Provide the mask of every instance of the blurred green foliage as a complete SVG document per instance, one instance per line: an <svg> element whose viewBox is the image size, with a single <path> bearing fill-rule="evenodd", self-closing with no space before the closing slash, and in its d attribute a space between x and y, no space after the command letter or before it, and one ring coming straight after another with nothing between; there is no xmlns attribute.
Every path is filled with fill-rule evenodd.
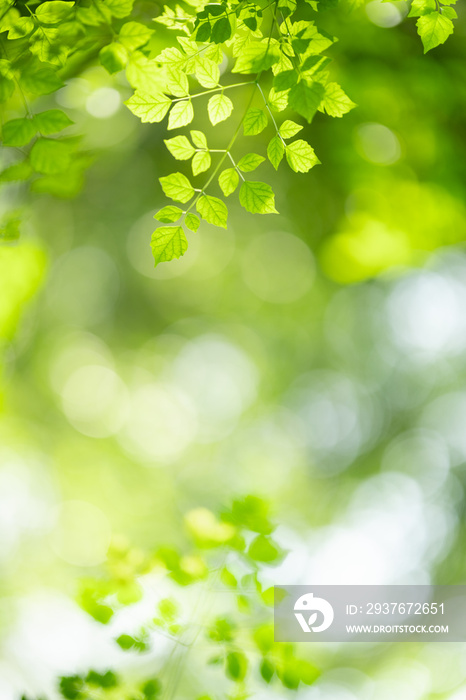
<svg viewBox="0 0 466 700"><path fill-rule="evenodd" d="M73 143L72 188L58 175L42 175L48 192L25 192L23 184L2 184L3 239L0 255L1 412L0 427L1 694L6 700L55 698L68 694L137 700L161 697L285 697L314 691L332 700L398 695L404 700L461 698L466 682L461 646L409 644L371 647L273 644L270 626L270 590L274 583L464 582L465 348L465 106L464 17L460 16L448 42L425 55L405 4L373 2L349 15L319 10L324 30L340 39L330 50L333 75L358 106L342 119L330 120L320 113L298 133L311 143L321 164L304 175L261 163L275 189L278 216L256 219L232 204L227 230L201 223L183 259L154 269L149 244L153 215L166 204L156 181L173 167L163 125L139 123L122 104L133 92L120 73L109 75L96 57L62 80L67 84L37 102L38 111L65 110L83 140ZM208 126L207 105L202 99L196 128L210 134L209 147L224 148L226 125ZM254 136L254 150L265 155L273 134L270 125ZM171 40L163 27L155 35L154 56ZM239 157L249 153L251 136L239 133ZM244 113L247 97L239 94L235 108ZM19 242L13 224L23 209ZM52 196L76 193L82 185L82 194L71 200ZM291 110L283 118L301 121Z"/></svg>

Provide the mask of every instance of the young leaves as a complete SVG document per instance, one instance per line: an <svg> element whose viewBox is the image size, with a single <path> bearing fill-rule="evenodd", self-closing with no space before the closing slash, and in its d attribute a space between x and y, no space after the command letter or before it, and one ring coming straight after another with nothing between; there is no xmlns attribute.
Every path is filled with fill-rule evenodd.
<svg viewBox="0 0 466 700"><path fill-rule="evenodd" d="M125 103L132 113L139 117L143 123L148 123L161 122L167 113L173 101L163 93L157 93L152 95L142 92L136 91L134 95L129 99Z"/></svg>
<svg viewBox="0 0 466 700"><path fill-rule="evenodd" d="M320 83L313 83L309 84L302 79L297 85L292 88L289 93L289 106L299 114L306 118L307 122L311 122L322 100L325 91L324 86Z"/></svg>
<svg viewBox="0 0 466 700"><path fill-rule="evenodd" d="M168 126L168 130L170 130L188 125L194 119L194 109L191 100L183 100L174 104L169 115Z"/></svg>
<svg viewBox="0 0 466 700"><path fill-rule="evenodd" d="M239 179L238 173L235 168L226 168L220 175L218 181L223 193L227 197L234 192L238 185Z"/></svg>
<svg viewBox="0 0 466 700"><path fill-rule="evenodd" d="M262 132L266 127L268 123L267 117L265 113L262 109L254 109L252 108L247 111L245 116L243 120L243 131L244 135L256 135Z"/></svg>
<svg viewBox="0 0 466 700"><path fill-rule="evenodd" d="M220 77L220 71L218 65L213 61L202 56L197 62L195 72L195 76L200 85L208 89L210 88L214 88L218 85Z"/></svg>
<svg viewBox="0 0 466 700"><path fill-rule="evenodd" d="M29 143L36 134L36 129L32 120L25 118L23 119L14 119L4 124L2 131L2 136L3 144L7 146L22 147Z"/></svg>
<svg viewBox="0 0 466 700"><path fill-rule="evenodd" d="M198 200L196 204L196 208L198 212L207 222L220 227L227 228L227 223L228 211L226 205L219 199L215 197L206 195L202 195Z"/></svg>
<svg viewBox="0 0 466 700"><path fill-rule="evenodd" d="M248 181L244 181L240 189L239 199L241 204L248 212L253 213L265 214L270 213L277 213L275 206L275 200L273 190L268 184L262 182Z"/></svg>
<svg viewBox="0 0 466 700"><path fill-rule="evenodd" d="M99 54L100 62L109 73L113 74L125 68L128 60L128 53L126 48L122 44L116 43L112 43L102 48Z"/></svg>
<svg viewBox="0 0 466 700"><path fill-rule="evenodd" d="M36 114L33 120L37 130L44 136L50 135L61 131L74 123L63 111L56 109L52 109Z"/></svg>
<svg viewBox="0 0 466 700"><path fill-rule="evenodd" d="M278 130L283 139L287 139L291 138L304 128L302 126L290 120L285 120Z"/></svg>
<svg viewBox="0 0 466 700"><path fill-rule="evenodd" d="M216 94L209 99L208 106L208 116L213 126L227 119L233 111L233 104L229 97L223 94Z"/></svg>
<svg viewBox="0 0 466 700"><path fill-rule="evenodd" d="M195 214L189 213L188 213L185 218L185 224L188 229L194 232L198 230L200 224L200 220Z"/></svg>
<svg viewBox="0 0 466 700"><path fill-rule="evenodd" d="M121 27L119 35L119 41L128 51L132 51L146 44L153 33L153 30L138 22L131 21L126 23Z"/></svg>
<svg viewBox="0 0 466 700"><path fill-rule="evenodd" d="M250 172L256 169L265 159L261 156L257 154L253 153L249 153L242 157L238 163L237 162L237 167L243 172Z"/></svg>
<svg viewBox="0 0 466 700"><path fill-rule="evenodd" d="M180 160L188 160L195 154L195 150L189 141L186 136L181 135L167 140L163 140L168 149L175 159Z"/></svg>
<svg viewBox="0 0 466 700"><path fill-rule="evenodd" d="M417 29L422 41L425 53L430 50L445 42L449 35L453 34L454 28L452 20L443 13L437 11L433 11L421 16L417 21Z"/></svg>
<svg viewBox="0 0 466 700"><path fill-rule="evenodd" d="M54 0L49 2L45 2L39 5L36 10L36 16L39 21L44 24L55 24L69 20L73 12L73 7L75 3L61 0Z"/></svg>
<svg viewBox="0 0 466 700"><path fill-rule="evenodd" d="M341 117L356 106L337 83L333 82L326 85L321 105L319 107L320 111L325 111L329 116L336 117Z"/></svg>
<svg viewBox="0 0 466 700"><path fill-rule="evenodd" d="M182 256L187 249L188 243L184 232L182 226L167 226L158 228L152 233L151 246L156 266L161 262L169 261Z"/></svg>
<svg viewBox="0 0 466 700"><path fill-rule="evenodd" d="M211 164L211 157L209 152L205 151L198 151L194 156L192 162L192 170L194 176L206 171L210 168Z"/></svg>
<svg viewBox="0 0 466 700"><path fill-rule="evenodd" d="M207 140L205 135L202 131L196 130L191 130L190 133L193 144L198 148L204 149L208 149Z"/></svg>
<svg viewBox="0 0 466 700"><path fill-rule="evenodd" d="M194 196L194 190L188 179L181 173L177 172L168 176L159 178L163 190L167 197L179 202L186 203Z"/></svg>
<svg viewBox="0 0 466 700"><path fill-rule="evenodd" d="M284 155L285 147L282 139L277 133L271 140L268 145L267 151L267 155L269 160L275 169L277 170L280 163Z"/></svg>
<svg viewBox="0 0 466 700"><path fill-rule="evenodd" d="M320 163L312 148L306 141L299 139L286 146L286 158L293 171L303 173L307 172L316 164Z"/></svg>
<svg viewBox="0 0 466 700"><path fill-rule="evenodd" d="M61 173L67 170L71 163L71 152L67 144L61 141L51 139L41 138L36 141L31 150L30 155L30 162L32 166L37 172L49 175Z"/></svg>
<svg viewBox="0 0 466 700"><path fill-rule="evenodd" d="M178 207L174 205L168 205L162 209L156 214L154 218L161 222L166 223L173 223L177 221L182 217L183 211Z"/></svg>

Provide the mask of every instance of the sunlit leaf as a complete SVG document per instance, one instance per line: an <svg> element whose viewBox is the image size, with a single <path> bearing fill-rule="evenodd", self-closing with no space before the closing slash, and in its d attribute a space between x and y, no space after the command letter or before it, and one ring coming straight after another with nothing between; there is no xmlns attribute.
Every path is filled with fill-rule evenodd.
<svg viewBox="0 0 466 700"><path fill-rule="evenodd" d="M235 168L227 168L220 174L219 179L219 184L225 196L228 196L233 193L238 185L239 180L239 176Z"/></svg>
<svg viewBox="0 0 466 700"><path fill-rule="evenodd" d="M209 100L208 105L208 112L209 118L212 124L215 125L227 119L233 111L233 104L229 97L222 94L213 95Z"/></svg>
<svg viewBox="0 0 466 700"><path fill-rule="evenodd" d="M197 175L208 170L211 165L211 157L209 152L205 151L202 151L195 153L192 162L192 167L193 175Z"/></svg>
<svg viewBox="0 0 466 700"><path fill-rule="evenodd" d="M438 11L434 11L420 17L417 21L417 28L424 47L424 53L432 49L445 42L449 35L453 34L454 28L453 21Z"/></svg>
<svg viewBox="0 0 466 700"><path fill-rule="evenodd" d="M243 121L243 131L245 135L256 135L262 132L266 127L268 123L267 115L265 113L262 109L255 109L252 108L247 111Z"/></svg>
<svg viewBox="0 0 466 700"><path fill-rule="evenodd" d="M35 135L37 130L32 119L23 118L21 119L14 119L7 122L3 125L2 132L2 136L3 144L7 146L13 146L20 147L29 143Z"/></svg>
<svg viewBox="0 0 466 700"><path fill-rule="evenodd" d="M221 200L215 197L207 195L202 195L198 200L196 204L197 211L208 223L225 228L227 225L228 211L225 203Z"/></svg>
<svg viewBox="0 0 466 700"><path fill-rule="evenodd" d="M159 178L161 184L164 192L171 199L184 203L188 202L194 196L194 189L186 176L181 173L177 172L167 176Z"/></svg>
<svg viewBox="0 0 466 700"><path fill-rule="evenodd" d="M188 229L194 232L196 232L198 229L200 225L200 220L195 214L189 213L188 213L185 218L185 224Z"/></svg>
<svg viewBox="0 0 466 700"><path fill-rule="evenodd" d="M180 160L187 160L191 158L195 153L195 149L189 141L186 136L180 135L173 138L164 140L164 142L168 149L175 159Z"/></svg>
<svg viewBox="0 0 466 700"><path fill-rule="evenodd" d="M172 205L168 205L160 210L154 217L159 221L166 223L173 223L177 221L182 217L183 211L179 207Z"/></svg>
<svg viewBox="0 0 466 700"><path fill-rule="evenodd" d="M125 103L132 113L139 117L143 123L161 122L167 113L172 103L171 99L162 93L152 95L142 92L137 91L132 97L125 102Z"/></svg>
<svg viewBox="0 0 466 700"><path fill-rule="evenodd" d="M272 188L266 183L254 181L246 181L242 183L239 196L241 205L251 213L258 213L262 214L271 213L277 213L275 206L275 198Z"/></svg>
<svg viewBox="0 0 466 700"><path fill-rule="evenodd" d="M286 158L291 168L296 172L300 172L304 173L309 171L312 167L320 162L311 146L304 140L300 139L291 143L286 146Z"/></svg>
<svg viewBox="0 0 466 700"><path fill-rule="evenodd" d="M174 104L169 113L168 128L170 130L188 125L194 119L194 112L191 100L183 100Z"/></svg>
<svg viewBox="0 0 466 700"><path fill-rule="evenodd" d="M244 156L238 161L237 166L242 172L250 172L256 169L261 163L265 161L265 158L257 154L253 153L249 153Z"/></svg>
<svg viewBox="0 0 466 700"><path fill-rule="evenodd" d="M161 262L170 261L176 258L180 258L187 250L188 244L183 228L180 226L167 226L157 228L152 235L151 242L151 246L156 266Z"/></svg>
<svg viewBox="0 0 466 700"><path fill-rule="evenodd" d="M269 160L275 169L277 169L283 157L285 150L285 146L281 137L277 133L271 140L268 145L267 150L267 155Z"/></svg>

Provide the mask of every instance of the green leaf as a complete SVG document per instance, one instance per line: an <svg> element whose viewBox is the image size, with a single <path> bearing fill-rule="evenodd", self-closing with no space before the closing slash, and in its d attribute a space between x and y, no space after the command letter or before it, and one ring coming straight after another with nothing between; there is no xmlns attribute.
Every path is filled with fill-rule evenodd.
<svg viewBox="0 0 466 700"><path fill-rule="evenodd" d="M269 93L268 101L271 108L276 111L279 112L283 111L288 105L289 94L289 90L279 91L275 90L275 88L272 88Z"/></svg>
<svg viewBox="0 0 466 700"><path fill-rule="evenodd" d="M195 72L195 76L198 82L205 88L214 88L219 84L220 74L219 66L213 61L202 56L197 62Z"/></svg>
<svg viewBox="0 0 466 700"><path fill-rule="evenodd" d="M260 667L260 673L262 677L266 683L270 683L271 680L275 672L275 668L272 662L268 658L263 658Z"/></svg>
<svg viewBox="0 0 466 700"><path fill-rule="evenodd" d="M33 168L38 172L51 175L55 174L62 173L68 169L71 163L71 153L68 145L61 141L43 138L39 138L32 147L30 154L30 161Z"/></svg>
<svg viewBox="0 0 466 700"><path fill-rule="evenodd" d="M139 117L143 123L148 123L161 122L171 106L172 100L163 93L157 93L153 95L143 92L138 91L129 99L125 103L132 113Z"/></svg>
<svg viewBox="0 0 466 700"><path fill-rule="evenodd" d="M118 43L111 43L100 50L99 57L100 61L104 68L111 74L113 74L125 68L128 60L128 53L125 47Z"/></svg>
<svg viewBox="0 0 466 700"><path fill-rule="evenodd" d="M269 517L269 504L264 500L256 496L249 495L242 499L233 501L231 511L223 513L222 518L238 527L244 528L262 534L270 534L274 529Z"/></svg>
<svg viewBox="0 0 466 700"><path fill-rule="evenodd" d="M145 700L155 700L160 697L162 686L161 682L157 679L150 679L144 683L141 689L143 695Z"/></svg>
<svg viewBox="0 0 466 700"><path fill-rule="evenodd" d="M51 66L42 65L37 62L33 62L32 64L28 64L22 71L19 79L21 87L26 91L36 95L44 95L49 94L63 87L64 83Z"/></svg>
<svg viewBox="0 0 466 700"><path fill-rule="evenodd" d="M307 122L311 122L324 96L324 86L319 83L312 83L309 86L305 81L301 80L298 84L291 89L289 93L289 106L299 114L306 118Z"/></svg>
<svg viewBox="0 0 466 700"><path fill-rule="evenodd" d="M209 99L208 106L208 112L209 118L212 124L215 125L227 119L233 111L233 103L226 95L218 94L213 96Z"/></svg>
<svg viewBox="0 0 466 700"><path fill-rule="evenodd" d="M173 223L179 220L183 213L183 212L179 207L172 205L168 205L160 210L154 217L156 219L164 223Z"/></svg>
<svg viewBox="0 0 466 700"><path fill-rule="evenodd" d="M277 170L282 159L285 151L285 146L282 139L277 133L271 140L268 145L267 150L267 155L269 160L275 169Z"/></svg>
<svg viewBox="0 0 466 700"><path fill-rule="evenodd" d="M128 51L132 51L146 44L152 35L154 31L139 22L131 21L124 24L121 28L119 34L119 41Z"/></svg>
<svg viewBox="0 0 466 700"><path fill-rule="evenodd" d="M208 148L207 141L206 137L204 133L198 130L191 130L190 132L191 138L193 142L196 147L206 149Z"/></svg>
<svg viewBox="0 0 466 700"><path fill-rule="evenodd" d="M262 182L248 181L244 181L241 187L239 197L241 205L250 213L258 213L262 214L271 213L277 213L275 206L275 200L273 190L268 184Z"/></svg>
<svg viewBox="0 0 466 700"><path fill-rule="evenodd" d="M280 127L279 130L280 135L285 139L291 138L304 128L300 125L290 120L285 120Z"/></svg>
<svg viewBox="0 0 466 700"><path fill-rule="evenodd" d="M300 172L304 173L309 171L313 167L320 162L311 146L306 141L299 139L286 146L286 158L291 168L296 172Z"/></svg>
<svg viewBox="0 0 466 700"><path fill-rule="evenodd" d="M413 0L411 4L410 11L407 17L418 17L427 14L436 10L437 6L435 0Z"/></svg>
<svg viewBox="0 0 466 700"><path fill-rule="evenodd" d="M64 66L67 57L70 49L65 44L61 43L59 35L59 30L55 28L45 27L41 26L32 36L29 45L30 50L40 61L54 64L60 67Z"/></svg>
<svg viewBox="0 0 466 700"><path fill-rule="evenodd" d="M261 156L257 154L253 153L249 153L242 157L238 163L237 162L237 167L243 172L250 172L256 169L265 159Z"/></svg>
<svg viewBox="0 0 466 700"><path fill-rule="evenodd" d="M75 123L61 110L53 109L39 113L34 116L34 123L38 131L43 135L48 135L59 132Z"/></svg>
<svg viewBox="0 0 466 700"><path fill-rule="evenodd" d="M131 12L134 4L134 0L105 0L105 6L109 9L113 16L120 18L124 18L128 16Z"/></svg>
<svg viewBox="0 0 466 700"><path fill-rule="evenodd" d="M175 159L180 160L188 160L195 154L195 150L185 135L180 135L170 139L164 140L166 146Z"/></svg>
<svg viewBox="0 0 466 700"><path fill-rule="evenodd" d="M451 19L455 19L459 18L457 13L453 7L446 6L442 8L442 12L443 16L448 18Z"/></svg>
<svg viewBox="0 0 466 700"><path fill-rule="evenodd" d="M329 116L336 117L341 117L355 107L355 103L351 100L337 83L333 82L334 83L328 83L325 87L325 91L322 102L319 108L321 111L325 111Z"/></svg>
<svg viewBox="0 0 466 700"><path fill-rule="evenodd" d="M62 0L53 0L51 1L45 2L39 5L36 10L36 17L41 23L48 24L54 24L67 21L73 12L74 2L66 2Z"/></svg>
<svg viewBox="0 0 466 700"><path fill-rule="evenodd" d="M188 202L194 196L194 189L186 176L181 173L177 172L167 176L159 178L164 193L171 199L184 203Z"/></svg>
<svg viewBox="0 0 466 700"><path fill-rule="evenodd" d="M220 227L226 228L227 226L228 209L223 201L215 197L206 195L202 195L197 201L196 208L198 212L207 222Z"/></svg>
<svg viewBox="0 0 466 700"><path fill-rule="evenodd" d="M133 651L143 652L148 649L148 644L143 638L133 637L127 634L122 634L115 640L122 650L126 651L135 650ZM174 256L167 259L170 260L174 257L181 257L179 256ZM157 259L155 265L162 260L157 261ZM182 232L181 227L173 227L176 228L180 228ZM170 226L165 228L170 229ZM153 246L152 242L151 244L152 248ZM160 231L161 229L157 229ZM154 256L155 258L155 251Z"/></svg>
<svg viewBox="0 0 466 700"><path fill-rule="evenodd" d="M280 47L278 41L265 39L250 44L244 47L240 53L232 70L232 73L238 73L247 74L258 73L267 70L279 60L280 56Z"/></svg>
<svg viewBox="0 0 466 700"><path fill-rule="evenodd" d="M8 32L8 40L12 40L22 38L30 34L34 29L34 23L31 17L18 17L11 26Z"/></svg>
<svg viewBox="0 0 466 700"><path fill-rule="evenodd" d="M424 53L432 49L445 42L449 35L453 34L454 28L453 21L437 11L436 11L420 17L417 21L416 25L424 47Z"/></svg>
<svg viewBox="0 0 466 700"><path fill-rule="evenodd" d="M94 670L90 670L86 677L86 683L102 688L112 688L118 686L118 680L116 675L112 671L108 671L102 674Z"/></svg>
<svg viewBox="0 0 466 700"><path fill-rule="evenodd" d="M239 651L232 651L227 654L226 659L226 675L234 681L239 682L243 681L246 675L248 667L248 661L245 655Z"/></svg>
<svg viewBox="0 0 466 700"><path fill-rule="evenodd" d="M276 560L281 557L281 552L279 549L271 539L263 535L258 535L252 542L248 550L248 554L253 560L268 563Z"/></svg>
<svg viewBox="0 0 466 700"><path fill-rule="evenodd" d="M223 171L218 178L219 184L225 196L228 196L234 192L237 187L239 180L239 176L235 168L228 168Z"/></svg>
<svg viewBox="0 0 466 700"><path fill-rule="evenodd" d="M296 0L279 0L278 4L278 8L280 9L282 13L285 17L290 15L294 13L297 7L297 3Z"/></svg>
<svg viewBox="0 0 466 700"><path fill-rule="evenodd" d="M197 175L208 170L211 165L211 157L209 152L206 151L196 152L192 161L192 167L193 175Z"/></svg>
<svg viewBox="0 0 466 700"><path fill-rule="evenodd" d="M189 213L188 213L185 218L185 224L188 229L194 232L198 230L200 223L200 219L195 214Z"/></svg>
<svg viewBox="0 0 466 700"><path fill-rule="evenodd" d="M167 226L158 228L152 233L151 246L156 266L161 262L168 261L179 258L187 251L188 243L185 234L181 226Z"/></svg>
<svg viewBox="0 0 466 700"><path fill-rule="evenodd" d="M3 125L2 135L3 145L8 146L20 147L29 143L36 133L36 129L33 120L24 118L19 119L14 119L7 122Z"/></svg>
<svg viewBox="0 0 466 700"><path fill-rule="evenodd" d="M167 130L170 130L188 125L194 119L194 112L191 100L184 100L174 104L170 111Z"/></svg>
<svg viewBox="0 0 466 700"><path fill-rule="evenodd" d="M189 84L187 76L184 72L172 67L167 69L167 88L169 92L177 97L184 97L189 95Z"/></svg>
<svg viewBox="0 0 466 700"><path fill-rule="evenodd" d="M244 135L256 135L262 132L266 127L268 123L268 119L266 113L261 109L252 108L247 111L243 121L243 131Z"/></svg>
<svg viewBox="0 0 466 700"><path fill-rule="evenodd" d="M292 69L277 74L274 78L273 84L275 88L278 92L286 90L296 85L298 79L298 75L296 70Z"/></svg>
<svg viewBox="0 0 466 700"><path fill-rule="evenodd" d="M221 570L221 575L220 579L224 585L225 585L232 588L236 588L238 584L236 577L225 567Z"/></svg>
<svg viewBox="0 0 466 700"><path fill-rule="evenodd" d="M20 228L21 220L16 216L12 215L12 216L0 225L0 241L7 242L17 240L20 236Z"/></svg>
<svg viewBox="0 0 466 700"><path fill-rule="evenodd" d="M0 173L0 183L4 183L18 181L23 181L28 179L32 173L32 167L27 161L23 161L10 166L1 172Z"/></svg>
<svg viewBox="0 0 466 700"><path fill-rule="evenodd" d="M77 675L75 676L60 677L59 687L61 695L68 700L75 700L82 697L82 693L84 690L84 679Z"/></svg>

